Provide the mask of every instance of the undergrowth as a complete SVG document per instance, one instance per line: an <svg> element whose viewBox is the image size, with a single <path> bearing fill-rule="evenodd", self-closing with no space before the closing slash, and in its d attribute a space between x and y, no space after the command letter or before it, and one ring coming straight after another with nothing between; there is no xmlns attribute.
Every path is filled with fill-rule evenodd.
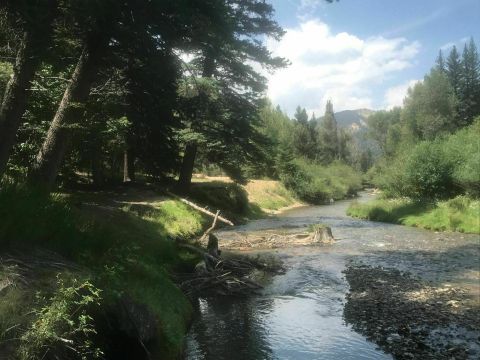
<svg viewBox="0 0 480 360"><path fill-rule="evenodd" d="M357 202L353 202L347 211L348 215L359 218L376 221L394 223L423 228L438 231L456 231L470 233L480 233L480 200L473 199L466 196L458 196L452 199L444 201L430 202L419 200L415 201L407 198L385 199L374 200L363 204Z"/></svg>

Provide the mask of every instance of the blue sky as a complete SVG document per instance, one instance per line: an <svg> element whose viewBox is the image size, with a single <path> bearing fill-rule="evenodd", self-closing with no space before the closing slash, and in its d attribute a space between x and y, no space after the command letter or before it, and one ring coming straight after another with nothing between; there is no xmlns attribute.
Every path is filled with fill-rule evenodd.
<svg viewBox="0 0 480 360"><path fill-rule="evenodd" d="M275 18L287 32L279 43L269 39L266 44L274 54L288 58L292 65L269 75L269 97L291 116L297 104L306 107L309 113L322 114L327 98L332 100L336 111L363 107L375 109L390 108L395 105L400 105L409 86L422 79L433 65L440 48L448 52L453 44L463 48L463 43L473 35L478 47L480 43L480 0L343 0L330 4L320 0L270 0L276 11Z"/></svg>

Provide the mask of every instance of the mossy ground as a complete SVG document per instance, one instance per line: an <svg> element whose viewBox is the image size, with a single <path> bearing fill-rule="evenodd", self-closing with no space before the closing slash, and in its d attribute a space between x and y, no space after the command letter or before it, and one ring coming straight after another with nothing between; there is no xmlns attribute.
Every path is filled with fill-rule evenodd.
<svg viewBox="0 0 480 360"><path fill-rule="evenodd" d="M349 216L376 221L393 223L424 228L437 231L456 231L468 233L480 233L480 200L472 199L465 196L459 196L449 200L433 203L422 201L414 201L406 198L394 199L377 199L364 204L353 202L347 211Z"/></svg>

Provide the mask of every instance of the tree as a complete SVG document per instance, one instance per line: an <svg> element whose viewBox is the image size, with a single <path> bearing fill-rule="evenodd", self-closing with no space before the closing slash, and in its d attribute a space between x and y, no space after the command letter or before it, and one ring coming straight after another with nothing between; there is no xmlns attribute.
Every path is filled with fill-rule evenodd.
<svg viewBox="0 0 480 360"><path fill-rule="evenodd" d="M337 124L334 113L333 109L333 105L331 101L327 101L325 114L319 126L318 130L319 142L318 140L319 148L319 158L323 163L327 164L338 158L339 154L339 146Z"/></svg>
<svg viewBox="0 0 480 360"><path fill-rule="evenodd" d="M4 173L8 159L15 141L15 137L27 105L29 87L34 75L40 64L43 55L50 42L52 29L52 23L57 11L57 0L30 1L26 0L10 0L2 3L2 10L6 11L8 19L22 33L16 56L12 75L6 87L0 109L0 179Z"/></svg>
<svg viewBox="0 0 480 360"><path fill-rule="evenodd" d="M438 56L436 60L436 68L440 71L444 73L446 72L446 64L443 55L442 50L439 50L439 52Z"/></svg>
<svg viewBox="0 0 480 360"><path fill-rule="evenodd" d="M400 123L401 108L396 107L388 111L378 111L369 116L367 120L367 137L372 140L377 144L383 155L391 156L393 154L395 146L392 144L393 128L395 125Z"/></svg>
<svg viewBox="0 0 480 360"><path fill-rule="evenodd" d="M294 148L297 155L303 157L314 160L316 156L316 133L315 129L309 121L308 119L308 115L305 108L298 106L294 115L293 143Z"/></svg>
<svg viewBox="0 0 480 360"><path fill-rule="evenodd" d="M454 92L455 96L459 96L458 95L460 89L460 85L462 73L462 66L459 54L455 45L450 52L446 62L446 71L448 79Z"/></svg>
<svg viewBox="0 0 480 360"><path fill-rule="evenodd" d="M426 75L422 83L418 83L409 91L404 103L404 109L401 115L406 131L404 140L412 142L419 139L432 139L441 134L450 133L459 127L456 121L456 108L457 102L454 91L449 82L447 77L437 69L432 69L430 74Z"/></svg>
<svg viewBox="0 0 480 360"><path fill-rule="evenodd" d="M262 155L255 143L261 140L255 126L259 119L258 115L262 102L261 94L266 88L266 79L249 64L255 62L268 69L272 70L285 65L285 61L281 58L273 57L266 47L258 41L258 37L267 36L278 39L283 35L283 31L273 19L273 9L271 5L259 0L236 0L227 2L202 3L198 10L197 16L193 24L193 47L190 52L197 55L190 64L189 75L198 78L211 78L220 96L216 97L218 104L207 102L208 108L184 118L184 125L198 135L186 142L178 185L180 191L188 193L199 145L196 139L204 139L209 146L202 149L208 159L239 180L242 180L240 165ZM197 95L205 98L201 91Z"/></svg>
<svg viewBox="0 0 480 360"><path fill-rule="evenodd" d="M85 110L84 106L87 99L99 65L105 52L111 37L111 32L116 19L115 5L110 1L100 3L93 1L82 4L83 6L74 7L73 17L82 22L81 32L83 32L82 49L77 64L50 126L42 146L37 155L29 176L29 182L48 191L52 188L65 155L71 135L72 126L81 119ZM95 17L92 22L92 15Z"/></svg>
<svg viewBox="0 0 480 360"><path fill-rule="evenodd" d="M463 51L461 65L462 65L460 83L459 98L460 102L459 106L460 120L463 126L471 124L475 116L480 114L480 61L476 46L472 37L467 45L466 43Z"/></svg>

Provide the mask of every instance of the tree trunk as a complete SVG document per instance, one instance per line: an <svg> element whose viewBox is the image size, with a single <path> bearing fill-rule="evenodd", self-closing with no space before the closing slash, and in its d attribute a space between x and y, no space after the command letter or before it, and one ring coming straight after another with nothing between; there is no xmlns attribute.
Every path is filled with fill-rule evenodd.
<svg viewBox="0 0 480 360"><path fill-rule="evenodd" d="M105 181L103 165L103 160L101 155L101 151L98 150L100 149L96 149L93 153L92 161L91 165L92 165L91 171L92 169L92 177L94 186L99 187L103 186Z"/></svg>
<svg viewBox="0 0 480 360"><path fill-rule="evenodd" d="M180 172L178 183L178 190L183 193L189 193L190 189L194 166L197 150L197 145L192 143L186 145L185 151L182 162L182 166Z"/></svg>
<svg viewBox="0 0 480 360"><path fill-rule="evenodd" d="M98 42L92 42L91 45L95 43L96 46L85 46L81 54L69 84L65 92L49 129L45 140L40 150L37 155L29 177L29 182L49 192L53 186L56 178L66 152L71 133L71 126L81 118L84 110L82 105L84 104L88 97L93 80L99 58L99 51L103 48Z"/></svg>
<svg viewBox="0 0 480 360"><path fill-rule="evenodd" d="M178 190L183 193L188 193L190 189L194 166L196 156L197 152L197 144L191 143L186 145L178 182ZM203 71L202 76L206 78L207 77L212 77L214 73L215 69L215 62L214 57L211 51L206 51L206 54L203 65ZM203 121L203 119L196 119L196 121Z"/></svg>
<svg viewBox="0 0 480 360"><path fill-rule="evenodd" d="M131 147L128 149L127 150L128 173L128 177L132 183L133 182L135 181L135 154Z"/></svg>
<svg viewBox="0 0 480 360"><path fill-rule="evenodd" d="M27 91L38 67L40 62L40 58L35 52L34 40L32 36L29 32L25 32L16 57L16 61L13 74L7 85L0 110L0 179L6 169L6 165L15 141L17 131L21 123L27 104Z"/></svg>
<svg viewBox="0 0 480 360"><path fill-rule="evenodd" d="M128 151L126 150L124 150L124 157L123 176L123 182L126 183L130 182L131 180L129 176L129 160Z"/></svg>

